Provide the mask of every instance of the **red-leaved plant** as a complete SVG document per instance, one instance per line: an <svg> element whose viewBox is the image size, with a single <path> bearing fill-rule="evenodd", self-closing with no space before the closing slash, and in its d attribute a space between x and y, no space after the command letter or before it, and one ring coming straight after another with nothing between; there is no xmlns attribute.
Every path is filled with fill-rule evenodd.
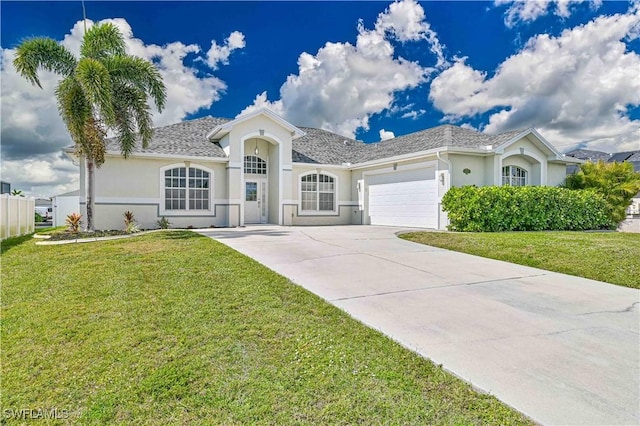
<svg viewBox="0 0 640 426"><path fill-rule="evenodd" d="M65 221L69 231L73 233L78 233L80 228L82 215L81 215L77 213L73 213L69 215L68 215Z"/></svg>

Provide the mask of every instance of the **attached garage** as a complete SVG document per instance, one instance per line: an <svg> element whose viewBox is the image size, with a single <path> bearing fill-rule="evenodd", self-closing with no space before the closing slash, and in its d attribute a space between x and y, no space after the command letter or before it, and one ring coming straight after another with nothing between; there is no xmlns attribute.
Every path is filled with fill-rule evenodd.
<svg viewBox="0 0 640 426"><path fill-rule="evenodd" d="M366 178L368 189L368 213L371 225L402 226L433 228L438 228L437 182L435 176L435 167L430 167L411 170L371 175Z"/></svg>

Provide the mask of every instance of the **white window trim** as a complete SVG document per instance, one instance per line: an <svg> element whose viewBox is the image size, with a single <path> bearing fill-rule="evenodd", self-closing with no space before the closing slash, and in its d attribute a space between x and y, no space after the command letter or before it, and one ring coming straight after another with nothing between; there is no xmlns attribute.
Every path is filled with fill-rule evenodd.
<svg viewBox="0 0 640 426"><path fill-rule="evenodd" d="M215 178L213 170L200 164L195 163L191 163L187 166L186 162L181 162L161 167L159 170L159 198L160 202L159 211L160 216L209 216L213 214L214 208L213 202L214 200L214 186ZM189 210L188 187L187 185L186 210L180 210L166 209L165 190L164 180L165 178L165 171L176 168L179 167L183 167L187 168L186 175L186 179L189 179L188 174L188 168L197 168L209 173L209 209L199 209Z"/></svg>
<svg viewBox="0 0 640 426"><path fill-rule="evenodd" d="M256 176L268 177L269 170L268 163L268 156L267 159L263 159L260 155L250 154L252 155L245 155L243 159L243 170L245 175ZM265 163L265 173L248 173L246 167L246 159L249 157L253 157L258 159Z"/></svg>
<svg viewBox="0 0 640 426"><path fill-rule="evenodd" d="M336 215L338 211L338 185L339 181L338 176L325 170L319 169L321 170L314 170L301 173L297 176L298 194L298 215L302 216ZM318 175L322 174L333 178L334 182L334 210L302 210L302 178L309 175L313 175L314 174Z"/></svg>
<svg viewBox="0 0 640 426"><path fill-rule="evenodd" d="M524 181L524 185L521 186L529 186L529 181L530 171L520 166L511 164L509 165L503 165L501 169L501 186L514 186L516 185L512 185L511 180L512 179L511 172L512 168L516 168L521 170L525 172ZM509 172L508 176L509 176L510 183L508 184L503 183L504 175L504 168L505 168L507 167L509 168Z"/></svg>

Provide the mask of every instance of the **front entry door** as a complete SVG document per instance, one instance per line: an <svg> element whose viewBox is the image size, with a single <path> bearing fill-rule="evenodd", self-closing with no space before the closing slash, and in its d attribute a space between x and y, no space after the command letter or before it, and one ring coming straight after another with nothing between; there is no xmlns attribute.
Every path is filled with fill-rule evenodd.
<svg viewBox="0 0 640 426"><path fill-rule="evenodd" d="M244 204L245 216L245 223L267 223L267 183L266 179L245 179L245 200Z"/></svg>

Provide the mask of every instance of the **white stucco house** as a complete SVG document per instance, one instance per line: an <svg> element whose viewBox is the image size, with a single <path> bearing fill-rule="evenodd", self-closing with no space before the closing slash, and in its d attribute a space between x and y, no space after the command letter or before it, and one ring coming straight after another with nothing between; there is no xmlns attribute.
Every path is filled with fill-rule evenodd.
<svg viewBox="0 0 640 426"><path fill-rule="evenodd" d="M131 210L142 228L154 228L159 218L166 217L174 227L220 227L262 223L286 225L325 225L358 224L394 225L446 229L447 219L441 208L441 198L451 186L474 185L558 185L564 181L567 165L582 162L561 154L533 128L494 135L488 135L451 125L444 125L384 141L368 144L315 128L297 127L267 109L260 109L231 120L208 117L157 128L148 149L138 147L128 159L122 158L115 140L108 145L106 162L95 174L95 225L97 229L121 229L123 211ZM83 159L74 158L81 170L80 207L84 215L86 207L86 179ZM66 152L73 157L73 147Z"/></svg>

